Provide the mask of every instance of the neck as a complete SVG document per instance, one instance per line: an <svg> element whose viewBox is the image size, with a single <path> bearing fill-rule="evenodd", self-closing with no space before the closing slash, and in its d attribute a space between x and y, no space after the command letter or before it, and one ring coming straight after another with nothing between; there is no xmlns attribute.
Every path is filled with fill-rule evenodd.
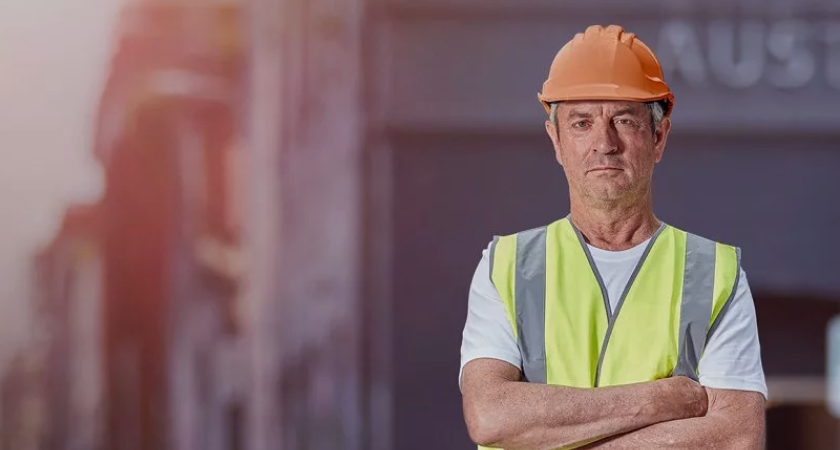
<svg viewBox="0 0 840 450"><path fill-rule="evenodd" d="M590 205L572 198L571 203L571 221L580 231L587 242L592 246L606 250L617 251L629 249L647 240L656 232L660 225L652 210L652 204L649 197L640 201L628 204Z"/></svg>

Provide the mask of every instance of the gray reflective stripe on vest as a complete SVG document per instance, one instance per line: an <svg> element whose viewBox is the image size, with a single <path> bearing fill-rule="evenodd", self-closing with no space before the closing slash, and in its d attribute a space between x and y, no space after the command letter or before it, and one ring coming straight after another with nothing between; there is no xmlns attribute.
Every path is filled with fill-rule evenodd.
<svg viewBox="0 0 840 450"><path fill-rule="evenodd" d="M682 299L680 317L678 362L673 372L674 376L683 375L698 381L697 367L705 345L712 313L714 288L716 245L713 241L688 233L686 239L686 251Z"/></svg>
<svg viewBox="0 0 840 450"><path fill-rule="evenodd" d="M718 314L708 333L707 342L715 332L720 324L721 320L729 309L738 289L741 272L741 248L736 248L737 273L735 279L730 295Z"/></svg>
<svg viewBox="0 0 840 450"><path fill-rule="evenodd" d="M488 275L490 279L492 285L492 279L493 269L495 265L495 253L497 244L499 240L499 236L494 236L493 240L490 247L489 256L489 262Z"/></svg>
<svg viewBox="0 0 840 450"><path fill-rule="evenodd" d="M546 272L546 226L516 234L516 261L514 293L519 346L521 351L524 377L528 382L546 383L545 328Z"/></svg>

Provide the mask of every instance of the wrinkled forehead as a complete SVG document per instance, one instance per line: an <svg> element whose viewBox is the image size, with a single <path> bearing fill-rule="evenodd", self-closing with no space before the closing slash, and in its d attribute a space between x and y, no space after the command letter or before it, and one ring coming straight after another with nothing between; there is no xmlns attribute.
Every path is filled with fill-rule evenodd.
<svg viewBox="0 0 840 450"><path fill-rule="evenodd" d="M618 100L588 100L584 101L569 101L561 102L558 106L558 115L561 117L576 115L599 116L611 116L624 113L631 114L649 114L648 110L645 104L641 102Z"/></svg>

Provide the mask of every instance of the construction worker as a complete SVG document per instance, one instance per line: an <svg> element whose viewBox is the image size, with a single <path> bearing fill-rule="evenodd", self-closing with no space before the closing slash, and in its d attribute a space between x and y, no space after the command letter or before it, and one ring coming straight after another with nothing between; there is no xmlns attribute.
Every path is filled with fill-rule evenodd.
<svg viewBox="0 0 840 450"><path fill-rule="evenodd" d="M544 126L569 183L570 215L549 225L494 239L482 255L471 284L461 352L461 385L466 426L473 441L484 447L515 449L599 448L622 449L693 448L759 449L764 446L764 408L767 391L761 361L754 306L738 249L681 230L660 221L653 212L651 188L654 165L661 160L669 133L674 99L655 54L633 34L616 25L588 27L558 52L539 97L549 116Z"/></svg>

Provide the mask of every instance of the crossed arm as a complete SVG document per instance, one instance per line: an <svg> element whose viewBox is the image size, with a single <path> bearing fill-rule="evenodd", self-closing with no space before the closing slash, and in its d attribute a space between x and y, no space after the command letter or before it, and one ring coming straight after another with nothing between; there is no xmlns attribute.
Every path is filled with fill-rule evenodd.
<svg viewBox="0 0 840 450"><path fill-rule="evenodd" d="M559 448L612 449L664 448L673 449L715 448L720 449L762 449L764 444L764 399L761 393L705 388L685 377L675 377L649 382L621 386L586 389L521 382L521 371L511 364L495 359L475 359L464 367L462 387L465 419L470 436L476 444L510 450L550 450Z"/></svg>

